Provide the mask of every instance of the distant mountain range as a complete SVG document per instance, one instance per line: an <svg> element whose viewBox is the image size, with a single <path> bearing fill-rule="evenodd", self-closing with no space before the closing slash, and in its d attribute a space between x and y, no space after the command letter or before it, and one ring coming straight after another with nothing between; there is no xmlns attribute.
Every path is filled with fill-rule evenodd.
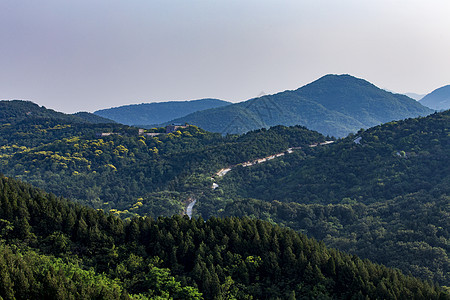
<svg viewBox="0 0 450 300"><path fill-rule="evenodd" d="M450 109L450 85L447 85L442 87L435 90L421 99L420 102L423 105L435 110L445 110Z"/></svg>
<svg viewBox="0 0 450 300"><path fill-rule="evenodd" d="M428 115L433 111L405 95L387 92L364 80L347 75L327 75L315 81L294 91L286 91L271 95L263 96L227 106L195 112L186 116L172 120L168 123L187 123L196 125L206 130L225 134L230 133L241 133L260 128L266 128L277 125L301 125L330 136L343 137L362 128L368 128L386 122L407 118Z"/></svg>
<svg viewBox="0 0 450 300"><path fill-rule="evenodd" d="M117 122L128 125L151 125L164 123L174 119L182 117L197 111L225 106L231 104L230 102L216 99L201 99L199 100L162 102L158 103L147 103L132 105L128 105L95 111L94 114L106 118L111 119Z"/></svg>

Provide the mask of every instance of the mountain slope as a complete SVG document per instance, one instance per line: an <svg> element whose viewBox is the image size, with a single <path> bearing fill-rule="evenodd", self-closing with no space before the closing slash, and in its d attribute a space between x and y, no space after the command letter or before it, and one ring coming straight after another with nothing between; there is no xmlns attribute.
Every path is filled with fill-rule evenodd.
<svg viewBox="0 0 450 300"><path fill-rule="evenodd" d="M93 113L99 116L110 119L123 124L132 125L148 125L161 124L197 111L229 105L231 103L216 99L202 99L200 100L163 102L157 103L146 103L133 105L129 105L106 109L99 110Z"/></svg>
<svg viewBox="0 0 450 300"><path fill-rule="evenodd" d="M324 134L341 137L353 132L389 121L426 115L432 111L404 95L390 93L380 89L366 81L347 75L327 75L311 83L294 91L287 91L276 94L253 99L224 107L197 112L175 120L171 122L194 124L209 131L224 133L241 133L263 127L268 127L278 125L301 125Z"/></svg>
<svg viewBox="0 0 450 300"><path fill-rule="evenodd" d="M304 232L318 239L324 240L329 245L390 266L399 268L422 278L440 282L447 285L450 280L450 205L450 110L421 118L392 122L361 131L356 135L338 141L331 145L302 149L276 160L251 167L234 169L217 182L220 188L205 195L199 201L198 210L203 216L216 215L253 216L273 221Z"/></svg>
<svg viewBox="0 0 450 300"><path fill-rule="evenodd" d="M421 99L420 102L423 105L435 110L443 110L450 109L450 85L449 85L442 87L435 90Z"/></svg>

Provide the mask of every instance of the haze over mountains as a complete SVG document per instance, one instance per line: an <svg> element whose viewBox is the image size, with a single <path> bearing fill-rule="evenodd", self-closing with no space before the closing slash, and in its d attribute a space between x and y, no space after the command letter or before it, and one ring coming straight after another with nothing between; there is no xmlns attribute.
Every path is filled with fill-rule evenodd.
<svg viewBox="0 0 450 300"><path fill-rule="evenodd" d="M196 125L209 131L225 133L241 133L260 128L266 128L277 125L301 125L326 135L342 137L361 128L366 128L390 121L412 117L425 116L433 111L425 107L416 101L404 95L391 93L381 89L366 81L347 75L327 75L315 81L294 91L286 91L219 108L196 112L181 118L171 121L177 123L187 123Z"/></svg>
<svg viewBox="0 0 450 300"><path fill-rule="evenodd" d="M443 110L450 109L450 85L447 85L442 87L435 90L421 99L420 102L423 105L435 110Z"/></svg>
<svg viewBox="0 0 450 300"><path fill-rule="evenodd" d="M409 93L403 93L407 96L413 99L418 101L422 99L425 95L425 94Z"/></svg>
<svg viewBox="0 0 450 300"><path fill-rule="evenodd" d="M181 124L186 123L195 125L212 132L239 134L261 128L267 128L278 125L290 126L295 125L301 125L326 135L341 137L353 132L389 121L427 115L433 111L418 102L404 95L387 92L362 79L347 75L327 75L296 90L289 90L272 95L268 95L233 104L224 101L213 99L206 99L193 101L154 103L135 105L130 105L96 111L95 114L124 124L146 126L160 124Z"/></svg>

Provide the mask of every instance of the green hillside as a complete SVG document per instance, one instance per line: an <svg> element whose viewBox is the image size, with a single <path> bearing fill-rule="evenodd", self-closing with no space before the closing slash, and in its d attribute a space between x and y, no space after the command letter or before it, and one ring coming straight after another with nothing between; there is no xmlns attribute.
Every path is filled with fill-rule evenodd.
<svg viewBox="0 0 450 300"><path fill-rule="evenodd" d="M324 241L329 245L390 266L396 267L420 277L438 281L447 285L450 281L450 231L450 189L450 110L423 118L392 122L363 131L326 146L302 149L276 160L247 168L236 168L217 182L220 187L201 198L197 209L203 216L220 215L252 216L288 226Z"/></svg>
<svg viewBox="0 0 450 300"><path fill-rule="evenodd" d="M352 132L356 132L362 128L367 128L387 122L411 117L424 116L433 111L423 106L416 101L402 94L393 94L378 88L367 81L347 75L328 75L294 91L288 91L266 96L227 106L198 112L176 119L170 122L193 124L212 132L229 133L242 133L259 128L280 125L290 126L301 125L326 135L342 137Z"/></svg>
<svg viewBox="0 0 450 300"><path fill-rule="evenodd" d="M231 136L223 137L219 134L209 133L193 125L165 135L165 128L157 129L162 134L155 136L138 133L138 129L119 124L104 124L68 123L58 119L30 118L0 125L0 171L7 175L16 177L51 192L97 208L108 210L113 209L124 217L139 214L145 214L153 216L178 214L182 213L196 184L203 184L203 180L219 169L229 165L283 151L287 148L326 140L321 134L300 127L287 128L282 127L252 132L242 136Z"/></svg>
<svg viewBox="0 0 450 300"><path fill-rule="evenodd" d="M202 218L191 220L177 216L170 218L135 218L127 222L101 211L80 206L40 191L20 182L0 176L0 296L4 299L72 299L76 298L117 299L291 299L415 299L449 299L449 295L440 288L393 270L326 247L322 244L293 231L258 220L231 218L220 219L212 218L205 222Z"/></svg>
<svg viewBox="0 0 450 300"><path fill-rule="evenodd" d="M212 108L225 106L230 104L230 102L216 99L200 99L202 100L182 101L161 102L155 103L146 103L131 105L127 105L111 108L99 110L93 113L99 116L110 119L123 124L132 125L148 125L161 124L177 118L179 118L194 112Z"/></svg>

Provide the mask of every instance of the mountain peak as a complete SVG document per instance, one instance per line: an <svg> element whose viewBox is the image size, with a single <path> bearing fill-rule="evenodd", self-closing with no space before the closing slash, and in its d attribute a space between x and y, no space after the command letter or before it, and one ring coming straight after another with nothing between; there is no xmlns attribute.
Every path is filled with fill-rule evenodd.
<svg viewBox="0 0 450 300"><path fill-rule="evenodd" d="M368 81L346 74L338 75L330 74L322 77L317 80L294 91L286 91L253 99L223 107L195 113L175 120L173 122L193 124L210 131L225 133L241 133L251 130L278 125L301 125L324 134L340 137L344 136L351 132L356 132L360 129L374 126L385 122L407 118L427 115L433 112L414 100L403 95L390 93L377 87Z"/></svg>
<svg viewBox="0 0 450 300"><path fill-rule="evenodd" d="M328 74L323 76L316 80L298 89L298 90L307 88L308 87L312 87L316 88L316 86L321 85L328 85L326 86L334 85L338 86L342 88L346 88L351 85L360 86L370 86L376 89L376 86L369 82L363 79L358 78L348 74Z"/></svg>
<svg viewBox="0 0 450 300"><path fill-rule="evenodd" d="M426 106L432 109L439 110L443 110L450 109L450 85L446 85L446 86L441 87L433 91L421 99L420 102L421 104Z"/></svg>

